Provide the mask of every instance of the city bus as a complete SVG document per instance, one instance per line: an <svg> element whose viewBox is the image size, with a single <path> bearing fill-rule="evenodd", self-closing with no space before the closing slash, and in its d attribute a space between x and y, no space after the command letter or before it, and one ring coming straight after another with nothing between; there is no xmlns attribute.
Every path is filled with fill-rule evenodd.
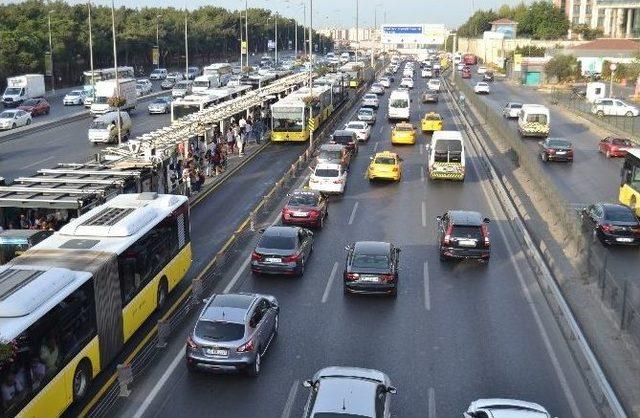
<svg viewBox="0 0 640 418"><path fill-rule="evenodd" d="M227 63L215 63L203 68L203 76L215 76L215 84L211 87L221 87L226 85L231 77L233 73L231 64Z"/></svg>
<svg viewBox="0 0 640 418"><path fill-rule="evenodd" d="M73 220L59 231L0 268L0 384L3 396L0 415L4 418L18 416L31 418L60 416L72 402L82 399L87 393L92 381L120 352L123 346L156 309L165 306L169 294L185 276L190 267L192 258L188 199L184 196L141 193L120 195Z"/></svg>
<svg viewBox="0 0 640 418"><path fill-rule="evenodd" d="M87 86L93 85L99 81L109 80L115 78L115 71L113 67L109 68L101 69L94 69L93 72L90 70L83 72L84 81L84 85ZM118 67L118 77L123 79L128 78L135 78L134 70L133 67L127 66Z"/></svg>
<svg viewBox="0 0 640 418"><path fill-rule="evenodd" d="M253 88L247 85L241 85L239 86L230 86L205 90L197 94L192 94L172 101L171 106L171 121L174 122L180 118L200 111L223 102L241 96Z"/></svg>
<svg viewBox="0 0 640 418"><path fill-rule="evenodd" d="M350 62L340 67L339 71L344 73L349 76L349 88L357 88L361 85L364 80L364 64L361 62Z"/></svg>
<svg viewBox="0 0 640 418"><path fill-rule="evenodd" d="M632 208L636 213L636 215L640 216L640 205L638 204L640 201L640 151L635 149L629 149L626 154L621 174L621 179L619 193L619 202Z"/></svg>
<svg viewBox="0 0 640 418"><path fill-rule="evenodd" d="M303 142L309 139L310 130L315 131L328 117L333 111L331 88L330 86L318 86L311 89L305 87L293 92L284 98L271 105L272 127L271 141L275 142Z"/></svg>

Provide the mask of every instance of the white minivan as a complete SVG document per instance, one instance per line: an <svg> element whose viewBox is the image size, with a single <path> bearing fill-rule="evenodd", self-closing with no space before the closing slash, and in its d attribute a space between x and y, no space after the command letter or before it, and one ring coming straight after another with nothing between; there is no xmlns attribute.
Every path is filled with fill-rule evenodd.
<svg viewBox="0 0 640 418"><path fill-rule="evenodd" d="M388 104L388 117L389 121L396 120L404 120L409 121L410 117L410 108L411 102L409 92L405 90L395 90L391 92Z"/></svg>
<svg viewBox="0 0 640 418"><path fill-rule="evenodd" d="M91 143L103 143L118 142L118 113L120 113L121 127L120 125L121 135L121 139L125 140L129 138L132 127L132 122L128 113L123 111L119 112L115 111L104 114L94 119L89 128L88 133L88 138Z"/></svg>

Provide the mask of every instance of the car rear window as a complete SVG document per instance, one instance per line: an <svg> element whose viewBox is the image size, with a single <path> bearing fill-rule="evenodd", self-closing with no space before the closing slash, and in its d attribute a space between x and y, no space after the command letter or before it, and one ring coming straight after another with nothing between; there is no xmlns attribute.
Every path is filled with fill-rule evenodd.
<svg viewBox="0 0 640 418"><path fill-rule="evenodd" d="M218 341L222 342L227 341L232 341L242 339L244 335L244 325L237 323L216 321L200 320L196 324L194 333L197 337L213 341Z"/></svg>
<svg viewBox="0 0 640 418"><path fill-rule="evenodd" d="M316 169L314 173L316 177L338 177L340 172L336 169Z"/></svg>
<svg viewBox="0 0 640 418"><path fill-rule="evenodd" d="M291 250L296 248L296 237L290 237L267 235L263 235L259 242L258 247L270 249Z"/></svg>
<svg viewBox="0 0 640 418"><path fill-rule="evenodd" d="M318 200L317 196L313 194L295 194L290 198L289 203L291 205L309 205L313 206L317 204Z"/></svg>
<svg viewBox="0 0 640 418"><path fill-rule="evenodd" d="M612 140L612 144L617 145L621 145L626 146L633 145L633 144L630 140L621 138L615 138Z"/></svg>
<svg viewBox="0 0 640 418"><path fill-rule="evenodd" d="M409 125L397 125L396 128L397 131L413 131L413 126Z"/></svg>
<svg viewBox="0 0 640 418"><path fill-rule="evenodd" d="M353 136L349 135L348 136L344 135L334 135L332 139L332 141L338 144L348 144L354 141Z"/></svg>
<svg viewBox="0 0 640 418"><path fill-rule="evenodd" d="M389 258L387 255L373 254L361 254L355 253L352 258L352 266L358 268L384 269L389 267Z"/></svg>
<svg viewBox="0 0 640 418"><path fill-rule="evenodd" d="M479 240L483 238L482 235L481 226L456 225L452 229L452 236L460 238L468 238L475 239Z"/></svg>
<svg viewBox="0 0 640 418"><path fill-rule="evenodd" d="M520 109L522 108L522 104L516 104L514 103L509 106L513 109Z"/></svg>
<svg viewBox="0 0 640 418"><path fill-rule="evenodd" d="M626 208L620 207L610 207L606 209L606 219L611 221L626 222L638 222L635 216L631 210Z"/></svg>
<svg viewBox="0 0 640 418"><path fill-rule="evenodd" d="M548 143L549 146L554 147L568 147L572 144L568 141L562 140L549 140Z"/></svg>
<svg viewBox="0 0 640 418"><path fill-rule="evenodd" d="M394 165L395 163L395 158L391 157L377 157L374 162L377 164Z"/></svg>

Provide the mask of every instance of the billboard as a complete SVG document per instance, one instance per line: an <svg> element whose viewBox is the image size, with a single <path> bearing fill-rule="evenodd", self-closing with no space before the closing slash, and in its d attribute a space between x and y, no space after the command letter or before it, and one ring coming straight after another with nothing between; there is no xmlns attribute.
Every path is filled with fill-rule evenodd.
<svg viewBox="0 0 640 418"><path fill-rule="evenodd" d="M389 45L403 45L406 47L414 47L417 45L444 45L448 32L444 26L439 24L389 24L381 26L381 43Z"/></svg>

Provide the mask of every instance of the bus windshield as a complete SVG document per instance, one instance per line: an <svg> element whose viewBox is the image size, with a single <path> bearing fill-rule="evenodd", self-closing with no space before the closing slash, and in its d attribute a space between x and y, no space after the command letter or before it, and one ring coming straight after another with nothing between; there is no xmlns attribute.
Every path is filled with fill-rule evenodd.
<svg viewBox="0 0 640 418"><path fill-rule="evenodd" d="M27 238L2 238L0 241L0 265L4 264L21 254L29 248L29 244Z"/></svg>
<svg viewBox="0 0 640 418"><path fill-rule="evenodd" d="M272 108L273 128L272 128L274 132L300 132L304 129L302 108Z"/></svg>

